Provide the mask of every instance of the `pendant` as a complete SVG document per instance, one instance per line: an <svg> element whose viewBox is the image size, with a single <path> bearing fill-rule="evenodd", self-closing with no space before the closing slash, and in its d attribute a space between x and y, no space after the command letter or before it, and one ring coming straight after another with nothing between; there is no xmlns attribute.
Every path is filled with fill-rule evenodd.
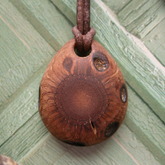
<svg viewBox="0 0 165 165"><path fill-rule="evenodd" d="M124 79L120 70L114 60L104 47L94 40L91 42L90 53L84 57L78 56L75 50L76 40L72 39L61 48L51 61L44 74L40 86L40 93L39 104L40 114L45 125L52 135L53 135L64 142L79 146L86 146L96 144L102 142L116 132L124 119L127 107L127 91Z"/></svg>

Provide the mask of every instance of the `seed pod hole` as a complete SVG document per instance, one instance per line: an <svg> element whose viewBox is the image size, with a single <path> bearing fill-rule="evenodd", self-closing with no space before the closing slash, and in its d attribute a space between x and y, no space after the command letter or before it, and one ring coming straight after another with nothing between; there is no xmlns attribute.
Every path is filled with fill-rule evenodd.
<svg viewBox="0 0 165 165"><path fill-rule="evenodd" d="M125 85L123 85L120 90L120 94L121 100L124 104L125 103L127 102L127 90Z"/></svg>
<svg viewBox="0 0 165 165"><path fill-rule="evenodd" d="M90 49L89 51L85 51L79 52L76 48L75 46L74 50L77 56L81 57L85 57L89 55L90 54L92 50Z"/></svg>
<svg viewBox="0 0 165 165"><path fill-rule="evenodd" d="M83 146L87 146L83 143L79 142L66 141L62 141L64 142L71 145L83 147Z"/></svg>
<svg viewBox="0 0 165 165"><path fill-rule="evenodd" d="M93 63L95 67L98 71L102 72L108 69L109 65L109 62L106 56L100 52L96 52L95 54L94 52L93 59Z"/></svg>
<svg viewBox="0 0 165 165"><path fill-rule="evenodd" d="M91 127L92 129L94 134L95 134L96 136L97 132L96 128L93 122L91 122Z"/></svg>
<svg viewBox="0 0 165 165"><path fill-rule="evenodd" d="M67 57L66 57L63 62L63 66L65 69L65 71L66 69L69 73L72 67L73 63L73 62L71 58Z"/></svg>
<svg viewBox="0 0 165 165"><path fill-rule="evenodd" d="M91 122L92 127L94 130L95 127L93 122Z"/></svg>
<svg viewBox="0 0 165 165"><path fill-rule="evenodd" d="M114 122L110 124L109 124L106 129L105 132L105 137L109 137L113 135L117 130L119 127L119 122Z"/></svg>

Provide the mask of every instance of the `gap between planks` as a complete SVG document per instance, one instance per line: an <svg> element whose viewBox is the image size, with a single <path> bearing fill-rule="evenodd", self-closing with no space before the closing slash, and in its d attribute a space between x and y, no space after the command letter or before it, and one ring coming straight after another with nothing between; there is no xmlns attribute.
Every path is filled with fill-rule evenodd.
<svg viewBox="0 0 165 165"><path fill-rule="evenodd" d="M12 26L13 25L9 25L11 24L5 20L1 15L0 18L9 28L22 42L29 51L31 49L27 42L22 38L21 37Z"/></svg>

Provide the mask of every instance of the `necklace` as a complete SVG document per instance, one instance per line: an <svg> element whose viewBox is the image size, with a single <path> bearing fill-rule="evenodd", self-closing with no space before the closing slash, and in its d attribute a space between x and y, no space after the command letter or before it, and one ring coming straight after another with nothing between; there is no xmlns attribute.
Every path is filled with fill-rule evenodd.
<svg viewBox="0 0 165 165"><path fill-rule="evenodd" d="M93 39L96 31L90 27L90 0L77 0L77 26L73 27L74 38L64 45L58 52L51 61L44 74L40 86L40 90L39 107L41 116L44 123L48 130L57 138L67 143L80 146L92 145L100 142L106 139L116 132L123 120L126 112L127 104L127 91L124 79L115 61L103 46Z"/></svg>

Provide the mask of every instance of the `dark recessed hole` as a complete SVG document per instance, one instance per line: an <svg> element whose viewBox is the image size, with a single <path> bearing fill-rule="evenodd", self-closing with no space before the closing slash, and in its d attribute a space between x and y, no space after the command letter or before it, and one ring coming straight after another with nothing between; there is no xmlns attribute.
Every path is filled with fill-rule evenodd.
<svg viewBox="0 0 165 165"><path fill-rule="evenodd" d="M127 102L127 89L125 85L126 84L123 84L120 90L120 97L122 102L125 103Z"/></svg>
<svg viewBox="0 0 165 165"><path fill-rule="evenodd" d="M97 134L97 131L95 126L93 122L91 120L91 126L92 130L95 135Z"/></svg>
<svg viewBox="0 0 165 165"><path fill-rule="evenodd" d="M75 46L74 50L76 54L80 57L84 57L88 56L91 52L93 50L90 49L89 51L85 52L86 51L79 52Z"/></svg>
<svg viewBox="0 0 165 165"><path fill-rule="evenodd" d="M93 122L91 122L91 125L94 130L95 128L95 126Z"/></svg>
<svg viewBox="0 0 165 165"><path fill-rule="evenodd" d="M63 62L63 66L69 73L71 69L72 68L73 62L71 58L67 57L66 57Z"/></svg>
<svg viewBox="0 0 165 165"><path fill-rule="evenodd" d="M119 127L119 122L114 122L110 124L109 124L106 129L105 132L105 137L109 137L113 135L117 130Z"/></svg>
<svg viewBox="0 0 165 165"><path fill-rule="evenodd" d="M64 142L71 145L78 146L87 146L83 143L79 142L67 141L62 141Z"/></svg>

